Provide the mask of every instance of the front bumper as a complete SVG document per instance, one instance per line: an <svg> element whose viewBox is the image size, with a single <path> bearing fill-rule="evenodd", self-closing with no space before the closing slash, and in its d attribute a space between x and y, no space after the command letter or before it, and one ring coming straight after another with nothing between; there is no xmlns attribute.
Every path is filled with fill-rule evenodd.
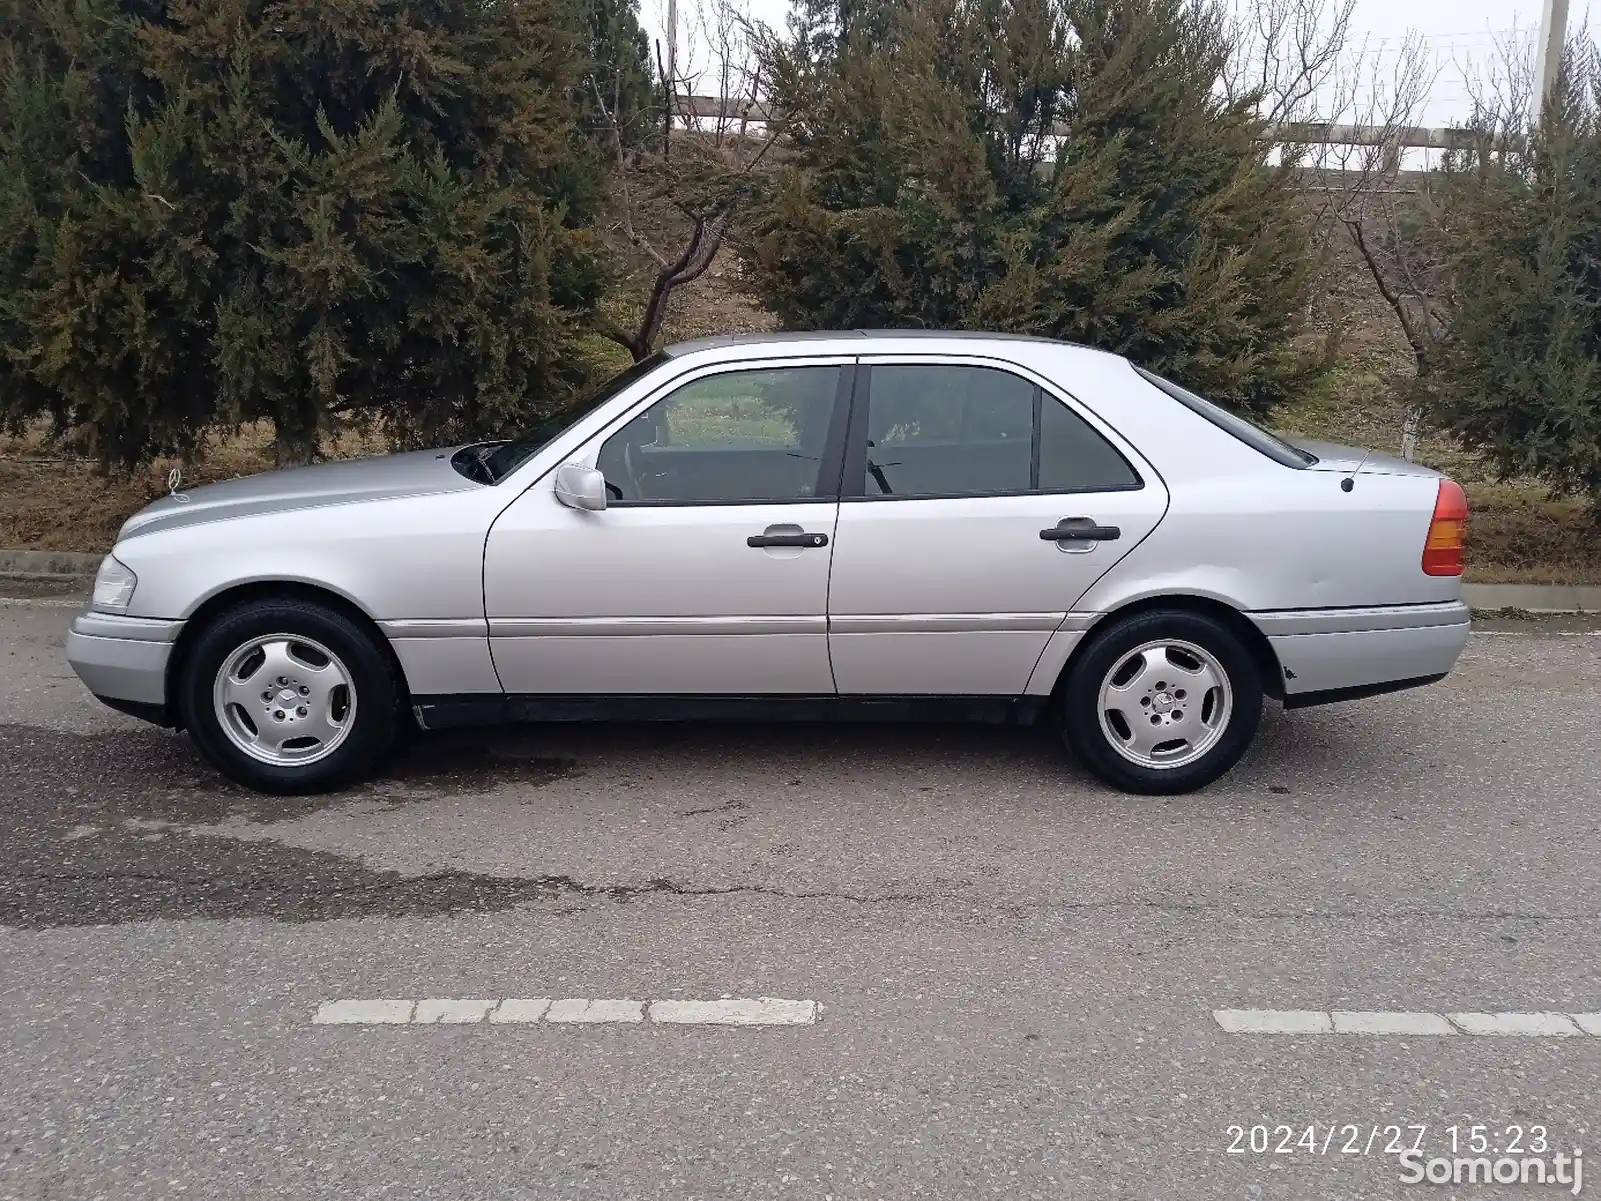
<svg viewBox="0 0 1601 1201"><path fill-rule="evenodd" d="M161 620L85 612L74 619L67 637L67 658L74 671L96 697L115 709L164 725L173 724L167 693L167 667L183 621Z"/></svg>
<svg viewBox="0 0 1601 1201"><path fill-rule="evenodd" d="M1256 613L1250 615L1267 636L1284 672L1285 707L1296 708L1357 698L1435 682L1451 671L1470 637L1470 609L1459 601L1434 604Z"/></svg>

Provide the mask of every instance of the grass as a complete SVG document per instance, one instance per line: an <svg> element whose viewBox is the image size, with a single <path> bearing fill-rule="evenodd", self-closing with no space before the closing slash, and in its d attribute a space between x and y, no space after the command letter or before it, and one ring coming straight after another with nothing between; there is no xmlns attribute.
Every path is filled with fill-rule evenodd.
<svg viewBox="0 0 1601 1201"><path fill-rule="evenodd" d="M1549 497L1540 485L1491 483L1469 480L1463 484L1470 501L1467 580L1478 583L1601 584L1601 535L1583 503Z"/></svg>

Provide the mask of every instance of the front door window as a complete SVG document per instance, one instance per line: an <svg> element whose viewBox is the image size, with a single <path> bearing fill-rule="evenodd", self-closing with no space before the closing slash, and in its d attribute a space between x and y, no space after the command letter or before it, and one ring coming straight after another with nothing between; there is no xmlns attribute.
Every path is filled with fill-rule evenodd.
<svg viewBox="0 0 1601 1201"><path fill-rule="evenodd" d="M836 366L805 366L720 373L689 382L645 411L604 442L595 464L606 478L611 505L685 505L805 501L834 493L833 482L820 479L843 369Z"/></svg>

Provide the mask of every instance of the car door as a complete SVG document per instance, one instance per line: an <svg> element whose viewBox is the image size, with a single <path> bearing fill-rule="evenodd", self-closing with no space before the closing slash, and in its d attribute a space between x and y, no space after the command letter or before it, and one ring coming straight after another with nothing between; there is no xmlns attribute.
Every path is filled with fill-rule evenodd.
<svg viewBox="0 0 1601 1201"><path fill-rule="evenodd" d="M826 640L826 598L852 369L849 359L724 364L678 379L611 425L566 460L601 469L609 501L601 512L568 508L556 499L551 471L506 510L490 531L485 554L485 600L493 659L508 694L731 695L834 693Z"/></svg>
<svg viewBox="0 0 1601 1201"><path fill-rule="evenodd" d="M873 356L861 359L843 476L829 600L830 647L836 685L842 694L1020 695L1048 641L1078 597L1159 522L1168 496L1159 478L1115 432L1022 369L977 359Z"/></svg>

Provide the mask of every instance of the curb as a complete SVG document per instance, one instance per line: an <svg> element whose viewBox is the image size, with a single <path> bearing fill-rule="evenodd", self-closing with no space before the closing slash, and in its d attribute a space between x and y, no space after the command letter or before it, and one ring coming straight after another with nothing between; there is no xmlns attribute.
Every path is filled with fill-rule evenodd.
<svg viewBox="0 0 1601 1201"><path fill-rule="evenodd" d="M1497 610L1512 609L1535 613L1601 613L1601 586L1585 585L1464 584L1462 590L1462 598L1473 610Z"/></svg>
<svg viewBox="0 0 1601 1201"><path fill-rule="evenodd" d="M70 552L14 550L0 549L0 574L15 576L73 578L94 576L104 555Z"/></svg>
<svg viewBox="0 0 1601 1201"><path fill-rule="evenodd" d="M1474 610L1520 610L1532 613L1601 613L1601 586L1584 585L1463 584L1462 599ZM93 577L103 555L71 552L12 550L0 549L0 575L66 578Z"/></svg>

